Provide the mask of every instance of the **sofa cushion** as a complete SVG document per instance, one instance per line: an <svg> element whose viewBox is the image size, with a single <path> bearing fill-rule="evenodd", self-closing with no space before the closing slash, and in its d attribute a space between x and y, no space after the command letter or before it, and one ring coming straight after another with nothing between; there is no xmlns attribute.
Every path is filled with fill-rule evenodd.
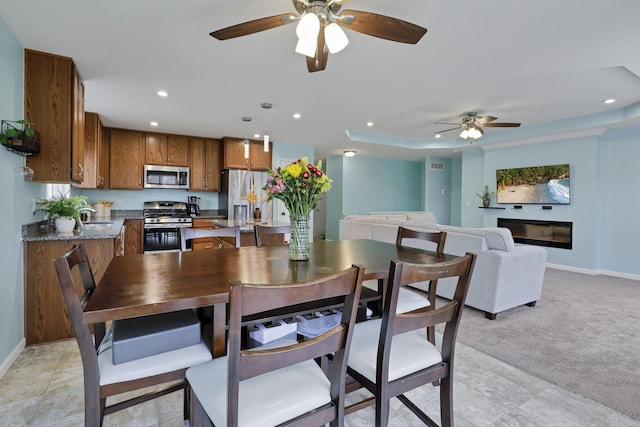
<svg viewBox="0 0 640 427"><path fill-rule="evenodd" d="M403 224L403 227L411 229L419 230L434 231L439 231L440 227L438 224L432 223L421 222L413 221L407 221Z"/></svg>
<svg viewBox="0 0 640 427"><path fill-rule="evenodd" d="M502 250L508 252L512 251L515 246L511 231L509 229L502 227L497 227L493 228L484 228L480 229L483 233L486 239L489 249L493 249Z"/></svg>

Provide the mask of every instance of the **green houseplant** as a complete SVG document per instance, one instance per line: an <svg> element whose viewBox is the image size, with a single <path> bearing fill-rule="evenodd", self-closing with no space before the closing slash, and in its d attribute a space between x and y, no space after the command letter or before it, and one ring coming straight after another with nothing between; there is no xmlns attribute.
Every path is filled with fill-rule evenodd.
<svg viewBox="0 0 640 427"><path fill-rule="evenodd" d="M33 124L26 119L14 121L2 120L0 131L0 143L13 151L26 155L37 154L39 151L39 134L32 126Z"/></svg>
<svg viewBox="0 0 640 427"><path fill-rule="evenodd" d="M489 207L491 197L496 194L495 193L490 191L488 185L484 185L484 189L481 193L477 193L477 196L481 198L482 199L483 207Z"/></svg>
<svg viewBox="0 0 640 427"><path fill-rule="evenodd" d="M56 229L60 232L68 232L72 231L76 223L80 218L80 209L89 207L86 201L87 197L78 195L68 197L65 195L61 194L50 199L41 199L37 200L38 208L35 212L44 212L48 218L54 220L56 225Z"/></svg>

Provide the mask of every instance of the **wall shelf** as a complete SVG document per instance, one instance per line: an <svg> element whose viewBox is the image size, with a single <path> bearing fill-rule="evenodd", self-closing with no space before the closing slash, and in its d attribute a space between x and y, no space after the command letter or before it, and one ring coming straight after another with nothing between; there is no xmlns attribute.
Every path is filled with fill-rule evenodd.
<svg viewBox="0 0 640 427"><path fill-rule="evenodd" d="M480 206L477 208L484 209L494 209L503 210L507 208L504 207L496 207L490 206L488 207Z"/></svg>

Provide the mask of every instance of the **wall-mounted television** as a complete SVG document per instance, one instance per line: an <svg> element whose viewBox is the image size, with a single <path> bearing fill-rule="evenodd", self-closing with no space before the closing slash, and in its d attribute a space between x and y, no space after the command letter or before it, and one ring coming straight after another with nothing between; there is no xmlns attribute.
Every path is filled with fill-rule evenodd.
<svg viewBox="0 0 640 427"><path fill-rule="evenodd" d="M497 204L570 204L570 164L559 164L557 165L524 167L496 170L497 192Z"/></svg>

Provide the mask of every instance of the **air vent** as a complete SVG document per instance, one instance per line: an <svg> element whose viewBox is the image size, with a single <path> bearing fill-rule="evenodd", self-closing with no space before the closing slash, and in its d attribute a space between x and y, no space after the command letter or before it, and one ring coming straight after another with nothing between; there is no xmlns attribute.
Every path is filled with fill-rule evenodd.
<svg viewBox="0 0 640 427"><path fill-rule="evenodd" d="M431 169L436 170L444 170L444 163L435 162L431 162L430 167Z"/></svg>

